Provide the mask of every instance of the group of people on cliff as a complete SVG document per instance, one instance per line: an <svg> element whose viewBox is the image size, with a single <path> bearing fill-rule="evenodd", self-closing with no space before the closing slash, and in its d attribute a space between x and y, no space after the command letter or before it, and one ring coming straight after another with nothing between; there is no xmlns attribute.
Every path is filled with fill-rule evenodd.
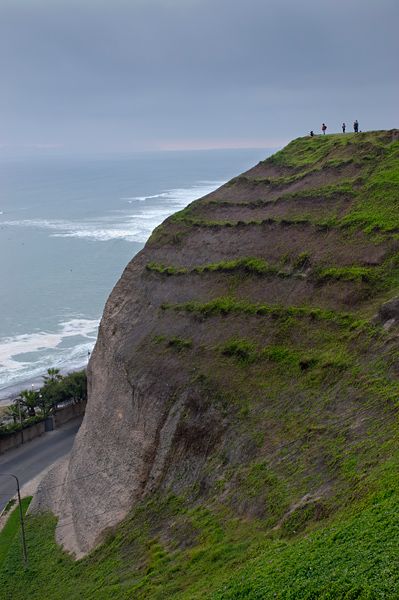
<svg viewBox="0 0 399 600"><path fill-rule="evenodd" d="M357 119L356 119L353 124L353 129L355 133L359 133L359 124ZM326 134L327 126L325 123L322 123L321 130L324 136ZM346 124L347 123L343 122L341 128L342 126L342 131L345 135L346 131ZM313 130L310 131L310 136L313 137L315 135Z"/></svg>

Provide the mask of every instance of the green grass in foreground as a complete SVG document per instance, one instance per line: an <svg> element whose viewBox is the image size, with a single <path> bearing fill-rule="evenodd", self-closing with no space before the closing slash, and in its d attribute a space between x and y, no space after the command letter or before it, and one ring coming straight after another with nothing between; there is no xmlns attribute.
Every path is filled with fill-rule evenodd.
<svg viewBox="0 0 399 600"><path fill-rule="evenodd" d="M4 527L0 532L0 568L6 557L9 550L10 546L16 537L20 532L20 520L19 509L18 504L9 517ZM30 497L22 499L22 505L23 513L25 514L29 506L31 498Z"/></svg>
<svg viewBox="0 0 399 600"><path fill-rule="evenodd" d="M397 477L398 461L397 455L367 482L371 491L367 497L333 518L304 534L286 538L263 532L260 523L255 527L238 519L229 521L223 513L215 513L204 508L187 508L184 501L172 498L149 503L128 517L99 549L81 561L75 562L54 543L55 519L49 516L30 517L27 530L30 564L26 572L20 569L19 545L14 542L4 565L0 567L1 600L92 600L159 600L166 598L185 600L266 600L270 599L291 600L397 599L399 595L399 570L397 566L399 551L399 493ZM157 534L160 518L167 518L171 524L168 541Z"/></svg>
<svg viewBox="0 0 399 600"><path fill-rule="evenodd" d="M329 600L352 599L373 600L399 597L399 571L397 567L397 558L399 550L399 522L396 517L399 507L397 483L393 481L396 467L392 462L389 467L388 481L382 481L387 484L366 503L353 512L330 523L328 527L290 543L283 541L273 543L237 573L211 597L215 600L263 600L275 598L289 600Z"/></svg>

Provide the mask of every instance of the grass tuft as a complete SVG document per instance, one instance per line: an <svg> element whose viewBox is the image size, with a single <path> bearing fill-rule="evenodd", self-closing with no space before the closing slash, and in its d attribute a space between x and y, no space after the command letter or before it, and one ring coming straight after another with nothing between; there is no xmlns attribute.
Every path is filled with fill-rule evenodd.
<svg viewBox="0 0 399 600"><path fill-rule="evenodd" d="M224 316L235 313L262 316L267 316L276 319L285 319L291 317L298 319L307 318L317 321L329 321L343 327L347 327L354 329L368 326L368 321L356 318L353 314L318 308L303 306L292 306L286 307L278 305L254 304L249 302L237 300L231 297L226 296L217 298L206 303L202 303L193 301L180 304L164 304L160 306L162 310L172 310L198 314L204 317L210 317L219 315Z"/></svg>

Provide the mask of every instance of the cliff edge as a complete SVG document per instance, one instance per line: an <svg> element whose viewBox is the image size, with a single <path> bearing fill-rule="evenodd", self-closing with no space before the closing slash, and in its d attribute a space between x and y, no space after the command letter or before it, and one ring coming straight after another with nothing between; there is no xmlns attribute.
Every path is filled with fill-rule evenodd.
<svg viewBox="0 0 399 600"><path fill-rule="evenodd" d="M123 519L132 507L150 497L179 496L193 505L203 504L228 511L231 518L258 520L267 531L299 529L326 518L344 504L353 487L352 468L359 477L382 459L397 418L392 399L399 390L397 365L399 312L392 303L379 308L399 294L399 245L398 192L399 130L297 139L273 156L172 216L156 229L142 251L130 262L108 299L101 322L98 339L88 367L89 397L85 418L68 459L54 468L40 487L33 504L33 511L52 510L58 518L57 541L79 558L97 545L107 530Z"/></svg>

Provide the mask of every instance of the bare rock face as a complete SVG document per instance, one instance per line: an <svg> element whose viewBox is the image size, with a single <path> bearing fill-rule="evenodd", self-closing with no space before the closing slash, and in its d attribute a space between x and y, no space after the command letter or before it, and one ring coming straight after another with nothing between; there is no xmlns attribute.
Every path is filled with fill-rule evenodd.
<svg viewBox="0 0 399 600"><path fill-rule="evenodd" d="M343 229L324 226L326 219L342 218L355 203L353 190L339 184L351 177L358 187L361 165L369 165L371 161L348 161L343 153L352 150L346 146L340 150L338 167L334 147L328 145L319 165L291 166L290 145L285 160L267 160L165 222L154 233L144 249L129 263L107 302L88 370L89 399L84 419L69 458L56 465L43 482L33 502L32 511L52 510L58 518L57 540L78 558L94 548L108 528L118 523L136 503L155 493L182 493L191 488L204 498L213 483L223 478L227 467L232 478L220 498L240 510L249 500L233 498L235 484L246 490L241 467L255 458L274 472L273 477L261 467L255 473L264 473L264 486L246 513L267 511L267 487L299 472L297 468L286 469L287 460L295 460L296 453L308 452L303 462L295 508L305 492L320 502L320 483L334 481L328 458L324 459L323 432L348 429L348 440L355 445L363 430L356 420L359 415L359 395L350 381L346 390L344 375L333 374L328 416L321 412L319 398L294 382L316 364L324 364L323 369L345 368L345 363L324 359L327 343L333 352L345 320L333 317L334 311L352 311L356 316L371 293L366 283L343 277L352 265L368 268L380 265L392 251L391 238L372 239L360 229L349 236ZM289 389L276 373L276 360L299 361ZM359 133L354 151L369 156L374 137ZM382 308L383 320L399 317L399 301L395 299ZM376 162L380 156L380 146L392 143L390 132L374 134ZM308 140L298 140L292 144L294 157L307 148ZM299 360L318 351L320 343L320 362ZM216 298L234 298L235 305L214 304ZM286 440L293 422L295 426L289 455ZM328 266L335 277L321 279L319 274ZM232 357L248 362L248 373ZM295 352L281 350L283 343L295 346ZM259 267L244 262L254 256ZM330 393L327 380L322 394ZM268 311L267 306L278 306L278 311ZM290 307L305 307L299 314ZM279 418L283 414L291 414L291 420ZM258 350L259 361L251 360ZM325 341L319 332L325 327ZM296 490L293 478L289 489Z"/></svg>
<svg viewBox="0 0 399 600"><path fill-rule="evenodd" d="M396 297L384 303L380 308L377 315L376 320L377 320L385 324L390 323L388 324L393 324L399 321L399 297Z"/></svg>
<svg viewBox="0 0 399 600"><path fill-rule="evenodd" d="M141 350L142 340L156 332L156 290L143 271L148 252L143 252L131 262L108 300L101 323L98 340L88 368L89 395L90 399L83 422L68 459L56 464L42 485L32 505L32 511L51 509L59 518L56 536L65 549L80 557L93 548L102 532L121 520L136 501L162 485L168 478L168 473L174 463L179 462L178 487L194 482L198 471L198 460L202 458L202 451L209 447L209 435L213 432L215 442L222 425L218 419L214 421L214 409L205 405L197 406L199 400L197 391L188 384L186 377L176 371L176 365L152 357L145 348ZM190 426L190 418L197 423Z"/></svg>

